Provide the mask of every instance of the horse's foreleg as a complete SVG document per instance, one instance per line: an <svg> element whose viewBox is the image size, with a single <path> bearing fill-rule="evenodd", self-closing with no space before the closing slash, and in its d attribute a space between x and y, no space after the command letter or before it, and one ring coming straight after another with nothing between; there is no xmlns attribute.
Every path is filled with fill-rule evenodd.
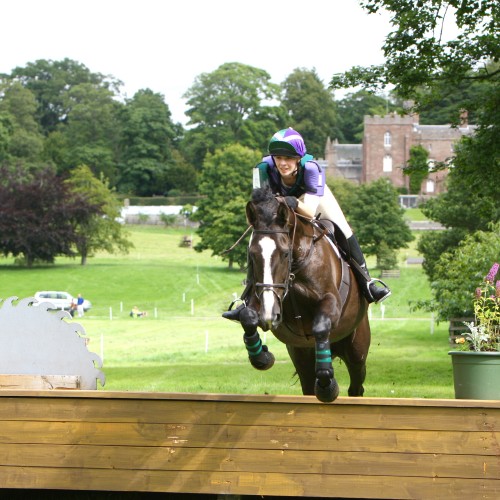
<svg viewBox="0 0 500 500"><path fill-rule="evenodd" d="M332 325L332 318L337 309L337 302L333 296L328 296L323 300L313 321L312 330L315 340L316 364L316 373L315 394L318 399L323 402L333 402L338 396L339 392L339 388L334 376L329 336Z"/></svg>
<svg viewBox="0 0 500 500"><path fill-rule="evenodd" d="M262 343L260 336L257 330L258 320L258 314L252 307L245 307L240 314L240 321L245 332L243 338L249 357L250 362L256 369L263 370L267 370L273 366L275 359L273 354L269 352L267 346Z"/></svg>

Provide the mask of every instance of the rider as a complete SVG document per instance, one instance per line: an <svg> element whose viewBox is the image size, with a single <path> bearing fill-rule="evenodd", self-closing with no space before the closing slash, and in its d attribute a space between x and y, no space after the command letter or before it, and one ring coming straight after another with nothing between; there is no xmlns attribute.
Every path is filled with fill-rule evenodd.
<svg viewBox="0 0 500 500"><path fill-rule="evenodd" d="M264 157L254 170L253 183L254 188L269 186L274 193L285 196L288 206L300 214L312 219L320 213L322 219L328 219L334 222L343 234L344 238L337 238L338 243L348 259L362 292L369 303L379 303L391 295L391 291L382 281L370 277L363 254L357 240L338 203L325 181L325 173L311 155L306 153L306 147L302 136L290 127L276 132L271 139L268 148L269 155ZM238 308L231 310L232 304L227 312L223 313L224 318L238 320L240 311L245 306L251 287L252 276L249 271L247 279L247 285L241 297L242 303Z"/></svg>

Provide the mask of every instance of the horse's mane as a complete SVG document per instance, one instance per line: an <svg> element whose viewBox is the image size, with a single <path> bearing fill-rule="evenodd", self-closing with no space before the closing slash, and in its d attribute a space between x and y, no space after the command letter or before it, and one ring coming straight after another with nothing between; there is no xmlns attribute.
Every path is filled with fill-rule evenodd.
<svg viewBox="0 0 500 500"><path fill-rule="evenodd" d="M276 198L275 197L275 196L270 188L266 186L266 187L254 189L252 193L252 202L256 204L265 203L266 203Z"/></svg>
<svg viewBox="0 0 500 500"><path fill-rule="evenodd" d="M258 188L253 190L251 202L255 208L256 212L261 223L269 227L275 220L279 203L275 195L269 187L265 187L263 188Z"/></svg>

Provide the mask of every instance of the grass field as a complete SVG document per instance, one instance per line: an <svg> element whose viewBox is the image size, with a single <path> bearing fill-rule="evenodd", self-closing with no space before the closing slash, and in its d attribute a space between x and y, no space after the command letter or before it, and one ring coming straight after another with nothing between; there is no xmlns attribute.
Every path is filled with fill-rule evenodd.
<svg viewBox="0 0 500 500"><path fill-rule="evenodd" d="M79 292L93 303L92 309L80 321L90 338L89 349L102 356L107 380L104 390L276 394L300 394L300 388L284 346L269 333L265 339L278 360L272 370L260 372L252 368L248 362L239 325L222 319L220 315L235 294L241 292L244 273L227 269L227 264L205 252L200 254L179 245L182 236L189 233L182 229L166 229L160 226L130 226L129 230L135 247L128 255L97 254L84 268L72 259L58 259L55 266L41 266L31 269L17 268L11 259L0 259L0 297L29 297L39 290L65 290L75 295ZM368 361L368 374L365 389L366 396L444 398L453 397L453 390L447 328L446 324L434 325L429 315L410 311L408 301L429 297L430 289L420 266L405 266L406 257L416 255L415 243L401 253L401 278L387 280L393 291L393 296L382 305L371 305L372 345ZM346 395L348 380L345 368L336 362L336 375L341 386L341 395ZM128 312L135 305L148 312L148 317L133 320Z"/></svg>

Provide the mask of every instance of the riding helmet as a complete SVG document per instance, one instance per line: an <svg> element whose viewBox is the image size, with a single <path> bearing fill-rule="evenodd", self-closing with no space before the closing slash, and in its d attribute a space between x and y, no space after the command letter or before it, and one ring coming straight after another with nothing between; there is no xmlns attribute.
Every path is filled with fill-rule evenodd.
<svg viewBox="0 0 500 500"><path fill-rule="evenodd" d="M268 150L270 155L275 156L303 157L306 153L306 147L302 136L296 131L290 127L289 128L280 130L274 134L269 143Z"/></svg>

